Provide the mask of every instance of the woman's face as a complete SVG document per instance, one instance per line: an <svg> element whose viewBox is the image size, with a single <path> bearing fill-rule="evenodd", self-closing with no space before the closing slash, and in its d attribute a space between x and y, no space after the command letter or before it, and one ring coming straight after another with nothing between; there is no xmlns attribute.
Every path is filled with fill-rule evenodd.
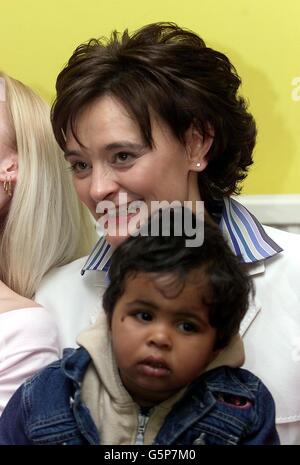
<svg viewBox="0 0 300 465"><path fill-rule="evenodd" d="M6 215L8 211L10 202L10 198L4 190L4 183L9 177L9 171L11 164L11 159L15 157L15 151L12 147L12 141L11 130L8 119L7 111L4 102L0 102L0 219L3 219Z"/></svg>
<svg viewBox="0 0 300 465"><path fill-rule="evenodd" d="M111 201L117 208L117 227L115 234L107 236L108 242L115 246L125 238L119 233L122 225L128 224L133 215L124 213L118 209L124 204L129 205L134 201L144 201L150 212L151 202L165 200L171 202L175 200L182 202L188 200L199 200L200 196L197 184L197 171L204 169L206 164L203 146L200 139L190 132L188 141L185 147L175 138L168 127L160 120L152 118L152 134L154 145L152 149L145 145L138 126L126 110L124 106L115 99L109 96L103 96L90 104L77 118L75 130L78 138L82 145L77 142L69 128L67 132L66 149L66 158L72 166L75 188L82 202L86 204L96 220L102 216L95 210L100 201ZM195 159L196 150L201 154ZM201 162L201 169L196 165Z"/></svg>

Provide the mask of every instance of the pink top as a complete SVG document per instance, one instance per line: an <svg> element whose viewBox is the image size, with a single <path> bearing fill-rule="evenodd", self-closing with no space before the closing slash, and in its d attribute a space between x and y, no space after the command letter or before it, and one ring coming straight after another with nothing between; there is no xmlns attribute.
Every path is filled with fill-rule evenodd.
<svg viewBox="0 0 300 465"><path fill-rule="evenodd" d="M10 398L16 390L26 379L45 366L60 357L60 351L58 337L58 332L54 321L49 313L43 307L33 307L14 310L0 314L0 416L5 406Z"/></svg>

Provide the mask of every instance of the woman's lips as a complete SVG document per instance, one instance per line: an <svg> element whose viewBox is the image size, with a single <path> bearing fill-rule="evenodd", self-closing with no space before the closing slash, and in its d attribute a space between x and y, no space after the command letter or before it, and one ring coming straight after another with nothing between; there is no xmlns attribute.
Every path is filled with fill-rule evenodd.
<svg viewBox="0 0 300 465"><path fill-rule="evenodd" d="M150 356L139 362L137 366L139 373L147 376L154 377L164 377L168 376L171 372L171 371L169 367L163 359L156 357Z"/></svg>

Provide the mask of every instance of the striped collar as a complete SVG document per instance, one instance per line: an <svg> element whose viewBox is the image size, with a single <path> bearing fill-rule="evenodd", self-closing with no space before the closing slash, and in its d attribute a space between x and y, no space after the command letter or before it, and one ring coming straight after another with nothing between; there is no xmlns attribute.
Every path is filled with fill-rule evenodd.
<svg viewBox="0 0 300 465"><path fill-rule="evenodd" d="M274 256L283 250L280 246L273 241L266 233L263 227L259 222L245 207L235 200L229 197L222 200L220 211L213 213L214 218L219 222L219 226L223 235L236 256L240 257L244 263L255 263L261 260ZM107 243L103 236L95 246L81 271L81 275L87 270L107 271L109 268L111 256L113 252L113 248ZM220 207L217 203L215 207Z"/></svg>

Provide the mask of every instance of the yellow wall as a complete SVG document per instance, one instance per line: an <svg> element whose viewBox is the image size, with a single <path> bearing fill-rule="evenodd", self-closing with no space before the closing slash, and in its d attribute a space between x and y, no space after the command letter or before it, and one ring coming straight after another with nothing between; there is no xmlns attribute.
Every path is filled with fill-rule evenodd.
<svg viewBox="0 0 300 465"><path fill-rule="evenodd" d="M199 33L209 45L227 53L243 78L243 93L249 97L250 107L257 119L259 130L258 144L255 153L255 165L251 170L243 192L249 194L300 193L300 31L300 0L275 1L271 0L187 0L180 2L173 0L50 0L0 0L0 69L30 85L49 101L53 99L56 76L76 46L93 36L107 35L113 28L121 30L127 27L131 30L153 21L164 20L174 21Z"/></svg>

